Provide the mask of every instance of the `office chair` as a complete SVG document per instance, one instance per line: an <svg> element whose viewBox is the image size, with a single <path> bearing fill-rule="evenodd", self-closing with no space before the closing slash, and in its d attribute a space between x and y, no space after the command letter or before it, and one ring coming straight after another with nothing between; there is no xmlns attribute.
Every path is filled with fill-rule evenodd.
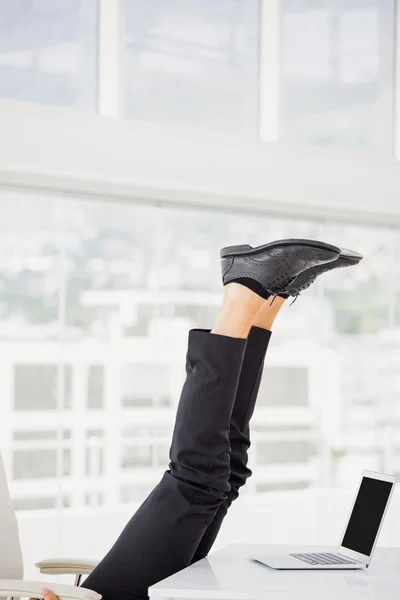
<svg viewBox="0 0 400 600"><path fill-rule="evenodd" d="M16 516L12 504L2 459L0 454L0 583L0 600L12 600L23 597L36 598L41 598L40 589L47 586L45 581L23 581L23 562ZM59 559L55 558L42 561L36 564L42 574L68 574L75 575L75 586L55 583L47 584L61 600L100 600L101 596L94 591L78 587L83 575L88 574L96 567L98 561L79 559Z"/></svg>

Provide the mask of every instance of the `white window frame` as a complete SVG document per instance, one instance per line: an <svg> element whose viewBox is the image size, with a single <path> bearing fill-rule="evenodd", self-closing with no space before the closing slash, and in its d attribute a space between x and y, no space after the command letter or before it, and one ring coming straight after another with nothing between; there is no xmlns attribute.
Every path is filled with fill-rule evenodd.
<svg viewBox="0 0 400 600"><path fill-rule="evenodd" d="M99 0L98 51L98 111L101 116L120 117L125 113L124 98L124 6L124 0Z"/></svg>
<svg viewBox="0 0 400 600"><path fill-rule="evenodd" d="M400 160L400 1L396 0L395 38L395 56L394 75L395 79L394 84L394 156L397 161Z"/></svg>
<svg viewBox="0 0 400 600"><path fill-rule="evenodd" d="M279 140L280 111L281 68L282 60L282 26L283 0L260 0L260 70L259 93L260 117L260 138L264 141L270 141L275 142Z"/></svg>

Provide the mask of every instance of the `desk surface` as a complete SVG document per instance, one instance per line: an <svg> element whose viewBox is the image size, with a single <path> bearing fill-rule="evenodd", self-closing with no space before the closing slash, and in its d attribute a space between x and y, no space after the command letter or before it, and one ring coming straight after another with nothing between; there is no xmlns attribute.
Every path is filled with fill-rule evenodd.
<svg viewBox="0 0 400 600"><path fill-rule="evenodd" d="M228 546L191 566L149 588L150 599L173 599L177 598L219 600L305 600L337 599L345 600L400 600L400 548L380 548L376 549L371 565L366 571L278 571L247 559L253 553L277 554L289 551L336 551L331 547L309 546L237 545Z"/></svg>

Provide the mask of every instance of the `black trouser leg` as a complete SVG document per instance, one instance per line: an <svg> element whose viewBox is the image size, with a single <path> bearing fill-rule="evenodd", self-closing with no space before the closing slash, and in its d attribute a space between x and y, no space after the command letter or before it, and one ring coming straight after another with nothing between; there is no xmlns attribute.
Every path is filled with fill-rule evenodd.
<svg viewBox="0 0 400 600"><path fill-rule="evenodd" d="M193 558L191 562L196 562L208 554L217 536L225 516L232 503L239 495L239 488L243 486L252 471L247 467L248 457L248 450L250 446L250 432L249 423L254 411L256 401L263 370L265 356L272 332L253 326L249 335L238 386L236 398L232 414L230 427L231 461L231 474L229 480L231 487L224 502L219 507L213 519L205 532Z"/></svg>
<svg viewBox="0 0 400 600"><path fill-rule="evenodd" d="M149 586L182 569L190 564L203 535L230 489L230 445L229 438L231 417L246 345L246 340L211 334L203 331L190 331L187 359L187 378L183 388L178 408L170 455L170 467L160 482L131 519L113 547L84 583L84 587L90 588L103 595L103 600L130 600L147 598L147 590Z"/></svg>

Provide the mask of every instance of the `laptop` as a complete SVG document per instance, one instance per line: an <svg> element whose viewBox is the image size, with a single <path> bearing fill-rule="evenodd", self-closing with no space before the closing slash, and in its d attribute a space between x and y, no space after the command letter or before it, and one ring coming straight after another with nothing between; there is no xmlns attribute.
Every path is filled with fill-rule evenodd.
<svg viewBox="0 0 400 600"><path fill-rule="evenodd" d="M390 499L392 495L396 480L395 476L364 470L354 503L343 536L336 552L296 552L278 555L253 554L252 559L274 569L286 570L357 569L365 569L369 565Z"/></svg>

